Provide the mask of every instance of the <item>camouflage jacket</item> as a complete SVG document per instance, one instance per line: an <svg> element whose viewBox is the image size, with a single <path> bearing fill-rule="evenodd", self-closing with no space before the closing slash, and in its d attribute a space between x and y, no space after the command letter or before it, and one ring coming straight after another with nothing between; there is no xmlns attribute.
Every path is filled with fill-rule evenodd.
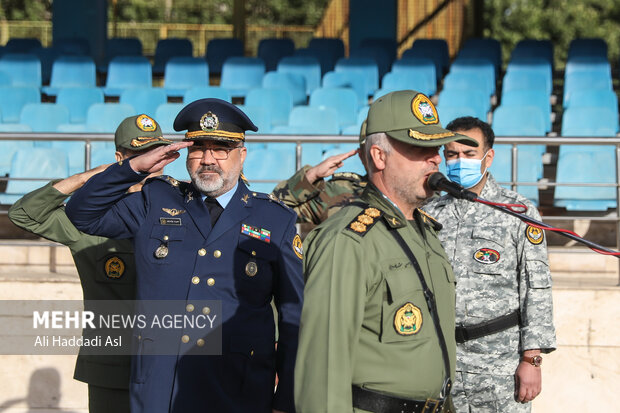
<svg viewBox="0 0 620 413"><path fill-rule="evenodd" d="M509 375L514 374L522 351L530 349L540 349L544 352L551 352L555 347L555 332L552 316L552 306L551 283L544 232L528 225L517 218L506 214L485 205L455 198L445 195L430 202L423 208L444 225L439 237L452 264L457 282L456 291L456 324L468 326L478 324L518 310L520 314L521 324L500 332L466 342L457 346L457 370L468 372L492 372ZM538 212L529 200L522 196L499 186L490 174L481 194L481 198L496 202L525 204L528 208L527 215L540 220Z"/></svg>
<svg viewBox="0 0 620 413"><path fill-rule="evenodd" d="M307 164L286 181L280 182L274 189L272 193L284 203L297 213L299 223L308 223L319 224L354 199L357 199L364 189L367 182L367 176L363 177L355 173L349 172L335 173L329 181L321 179L313 183L309 182L306 178L306 172L311 168Z"/></svg>

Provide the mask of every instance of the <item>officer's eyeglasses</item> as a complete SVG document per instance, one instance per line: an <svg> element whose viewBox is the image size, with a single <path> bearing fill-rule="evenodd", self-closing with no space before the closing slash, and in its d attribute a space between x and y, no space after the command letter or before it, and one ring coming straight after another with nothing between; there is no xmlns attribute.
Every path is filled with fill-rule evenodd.
<svg viewBox="0 0 620 413"><path fill-rule="evenodd" d="M210 151L214 159L219 160L225 160L229 158L230 152L236 149L242 148L244 146L238 146L230 147L222 146L210 147L199 145L194 144L188 148L188 159L197 159L203 157L206 151Z"/></svg>

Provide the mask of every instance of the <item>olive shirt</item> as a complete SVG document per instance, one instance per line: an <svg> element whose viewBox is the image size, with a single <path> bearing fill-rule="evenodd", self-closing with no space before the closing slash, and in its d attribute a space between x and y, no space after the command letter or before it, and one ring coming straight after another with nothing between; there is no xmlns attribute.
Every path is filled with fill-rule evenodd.
<svg viewBox="0 0 620 413"><path fill-rule="evenodd" d="M452 377L455 369L455 282L451 267L437 236L437 223L416 209L414 221L408 222L400 211L372 184L368 184L358 201L343 208L309 234L305 242L304 275L306 279L299 343L295 372L295 396L297 413L352 411L352 384L391 395L413 399L438 398L445 376L442 354L432 319L429 313L416 272L390 231L398 231L418 260L427 284L435 295L441 326L447 344Z"/></svg>
<svg viewBox="0 0 620 413"><path fill-rule="evenodd" d="M132 240L112 240L104 237L88 235L76 229L66 216L63 205L67 195L60 192L52 186L59 180L50 183L26 195L15 203L9 210L9 219L17 226L35 234L69 247L79 274L84 300L135 300L135 267ZM119 389L129 389L130 356L95 356L82 354L78 355L74 375L75 379L95 386Z"/></svg>
<svg viewBox="0 0 620 413"><path fill-rule="evenodd" d="M285 181L280 182L273 190L273 194L286 205L294 210L298 216L297 222L319 224L360 195L366 185L367 178L351 172L345 172L335 173L330 180L320 179L314 182L307 181L306 174L311 167L306 165L295 173L292 177Z"/></svg>

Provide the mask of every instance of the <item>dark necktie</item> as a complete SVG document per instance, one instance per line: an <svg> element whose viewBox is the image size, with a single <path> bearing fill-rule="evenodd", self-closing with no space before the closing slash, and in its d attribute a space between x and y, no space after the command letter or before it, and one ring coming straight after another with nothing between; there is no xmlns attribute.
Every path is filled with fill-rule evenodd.
<svg viewBox="0 0 620 413"><path fill-rule="evenodd" d="M224 209L215 198L206 197L204 201L209 211L211 220L211 226L214 227L214 226Z"/></svg>

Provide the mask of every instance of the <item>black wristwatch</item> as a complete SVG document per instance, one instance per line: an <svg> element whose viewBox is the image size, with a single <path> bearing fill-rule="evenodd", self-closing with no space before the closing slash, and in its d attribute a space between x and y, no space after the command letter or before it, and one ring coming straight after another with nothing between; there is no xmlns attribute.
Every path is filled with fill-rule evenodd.
<svg viewBox="0 0 620 413"><path fill-rule="evenodd" d="M542 363L542 356L538 355L531 357L530 357L523 355L521 359L521 360L526 362L536 367L540 367Z"/></svg>

